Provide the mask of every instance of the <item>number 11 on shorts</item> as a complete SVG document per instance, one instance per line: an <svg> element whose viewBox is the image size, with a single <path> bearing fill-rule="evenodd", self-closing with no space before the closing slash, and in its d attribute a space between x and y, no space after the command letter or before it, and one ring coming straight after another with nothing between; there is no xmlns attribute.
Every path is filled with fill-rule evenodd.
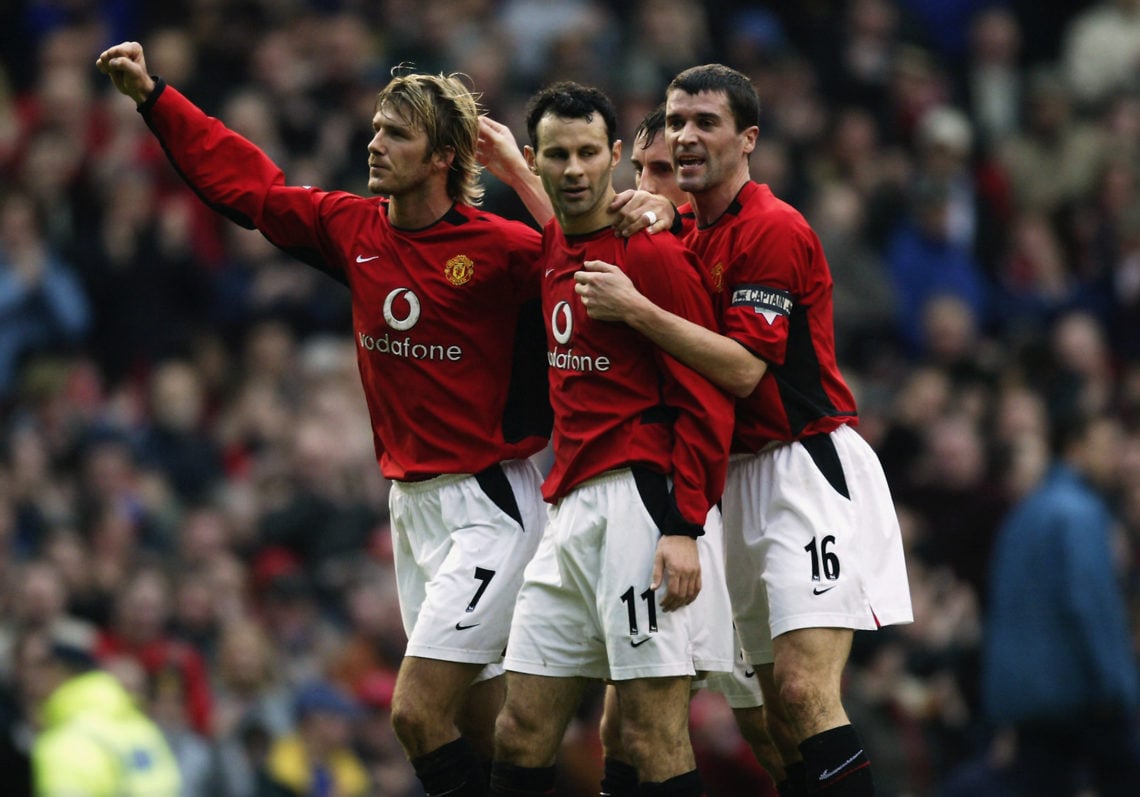
<svg viewBox="0 0 1140 797"><path fill-rule="evenodd" d="M629 619L630 635L632 637L639 635L639 629L637 615L637 605L635 588L631 585L628 590L622 594L620 599L626 604ZM648 633L655 633L658 629L657 624L655 595L653 590L647 589L639 595L645 601L648 615Z"/></svg>

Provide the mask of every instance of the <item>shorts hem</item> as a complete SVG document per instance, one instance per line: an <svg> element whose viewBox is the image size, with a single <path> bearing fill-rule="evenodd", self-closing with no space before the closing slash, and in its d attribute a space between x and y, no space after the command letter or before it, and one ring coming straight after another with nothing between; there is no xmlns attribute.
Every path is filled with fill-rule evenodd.
<svg viewBox="0 0 1140 797"><path fill-rule="evenodd" d="M721 693L729 707L733 709L742 709L759 708L764 705L763 700L750 695L730 695ZM718 691L710 687L709 691Z"/></svg>
<svg viewBox="0 0 1140 797"><path fill-rule="evenodd" d="M730 673L734 671L735 667L735 658L715 659L702 658L693 660L694 667L699 671L709 673L713 672L722 673Z"/></svg>
<svg viewBox="0 0 1140 797"><path fill-rule="evenodd" d="M685 663L660 664L649 666L630 666L611 669L608 677L615 681L622 681L649 678L676 677L695 677L696 669L690 661Z"/></svg>
<svg viewBox="0 0 1140 797"><path fill-rule="evenodd" d="M603 679L608 677L603 667L594 666L552 665L547 663L526 661L508 658L504 660L503 664L506 671L530 675L563 678L581 678Z"/></svg>
<svg viewBox="0 0 1140 797"><path fill-rule="evenodd" d="M445 648L421 645L408 645L405 651L405 656L459 663L484 665L501 663L503 659L501 652L501 647L495 650L479 651Z"/></svg>
<svg viewBox="0 0 1140 797"><path fill-rule="evenodd" d="M890 613L878 618L879 627L883 627L893 625L909 624L914 622L913 615L911 612L899 612L895 613Z"/></svg>
<svg viewBox="0 0 1140 797"><path fill-rule="evenodd" d="M853 630L874 630L884 623L881 619L877 625L874 615L824 614L813 614L789 618L771 625L771 634L772 638L791 631L812 628L839 628Z"/></svg>

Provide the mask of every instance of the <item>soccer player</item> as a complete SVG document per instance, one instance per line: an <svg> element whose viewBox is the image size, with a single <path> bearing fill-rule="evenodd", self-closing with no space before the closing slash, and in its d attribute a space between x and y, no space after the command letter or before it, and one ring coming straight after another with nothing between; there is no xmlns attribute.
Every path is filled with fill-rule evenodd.
<svg viewBox="0 0 1140 797"><path fill-rule="evenodd" d="M454 77L399 73L378 95L372 122L374 135L368 146L369 190L385 199L286 185L283 173L257 147L206 115L172 87L149 75L140 44L128 41L102 52L96 64L134 102L182 177L204 201L244 227L259 229L276 246L347 284L352 294L354 337L381 471L391 480L390 509L401 609L409 640L391 704L394 728L428 795L484 795L494 716L504 696L501 658L523 569L538 545L544 519L540 475L528 457L546 446L549 414L538 310L540 235L521 223L507 221L475 208L482 195L475 158L478 107L472 94ZM515 333L532 317L536 331Z"/></svg>
<svg viewBox="0 0 1140 797"><path fill-rule="evenodd" d="M648 196L659 196L675 207L678 231L692 230L694 222L687 195L678 188L664 133L664 104L643 118L635 133L630 160L634 168L637 190ZM694 682L694 687L703 684L724 694L732 709L739 728L758 760L776 781L782 779L782 765L766 729L762 696L755 672L742 654L737 660L732 673L709 673L703 681ZM553 212L540 180L529 171L509 129L483 116L480 121L480 159L489 169L517 191L538 221L549 220ZM621 743L621 718L615 686L609 685L605 689L604 708L600 729L604 758L603 797L636 797L639 792L637 770L629 761ZM699 539L699 545L711 549L702 559L705 575L723 578L723 539L716 526ZM642 226L653 232L659 231L643 221ZM614 203L611 210L630 205ZM660 229L669 226L666 221L655 225Z"/></svg>
<svg viewBox="0 0 1140 797"><path fill-rule="evenodd" d="M742 652L731 673L710 672L704 680L705 686L724 695L733 712L736 722L757 760L777 783L784 779L783 766L767 730L762 694L755 671ZM635 131L630 159L633 166L638 190L666 198L675 206L681 229L687 232L695 226L688 196L678 187L675 172L665 136L665 110L663 104L646 115ZM620 712L615 689L610 685L605 692L604 708L600 728L605 761L602 797L636 797L638 790L636 771L629 763L621 745ZM721 566L724 556L707 560ZM728 622L728 618L720 618L718 622Z"/></svg>
<svg viewBox="0 0 1140 797"><path fill-rule="evenodd" d="M552 793L557 748L590 678L613 680L623 712L622 741L646 793L695 796L702 792L688 735L689 681L697 670L730 670L732 663L731 628L709 619L729 613L724 582L704 578L697 540L706 524L719 522L713 507L721 492L732 422L729 396L626 326L593 321L575 291L574 277L584 259L609 258L656 301L698 324L713 324L712 308L691 254L672 236L614 236L612 172L621 158L614 107L600 90L559 82L537 93L528 104L526 159L552 201L555 217L543 231L543 302L554 418L554 464L542 490L552 505L543 542L527 570L517 603L506 658L508 693L497 723L491 795L519 797Z"/></svg>
<svg viewBox="0 0 1140 797"><path fill-rule="evenodd" d="M748 159L758 137L759 100L747 76L720 64L688 68L671 81L666 93L666 135L680 188L690 196L697 226L686 239L708 271L720 323L720 335L664 309L611 264L595 258L577 276L577 290L594 318L626 323L737 397L733 450L722 504L727 548L726 567L738 633L761 681L769 728L787 769L782 794L873 795L870 762L842 706L840 686L854 631L912 620L900 531L885 478L875 454L852 427L857 421L855 402L838 369L835 356L830 274L819 240L799 213L749 178Z"/></svg>

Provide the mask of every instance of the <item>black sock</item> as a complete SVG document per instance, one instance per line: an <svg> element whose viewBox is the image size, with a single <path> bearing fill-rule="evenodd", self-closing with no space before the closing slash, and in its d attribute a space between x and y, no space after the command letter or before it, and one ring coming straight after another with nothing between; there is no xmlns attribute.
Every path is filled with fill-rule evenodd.
<svg viewBox="0 0 1140 797"><path fill-rule="evenodd" d="M874 788L869 759L853 726L846 725L825 731L807 739L799 745L805 766L807 795L822 794L828 797L874 797Z"/></svg>
<svg viewBox="0 0 1140 797"><path fill-rule="evenodd" d="M803 761L798 761L785 767L785 780L781 781L777 786L779 797L806 797L805 768Z"/></svg>
<svg viewBox="0 0 1140 797"><path fill-rule="evenodd" d="M412 765L425 790L428 797L485 797L487 790L486 774L481 761L467 740L461 737L412 760Z"/></svg>
<svg viewBox="0 0 1140 797"><path fill-rule="evenodd" d="M495 762L492 769L490 797L547 797L555 794L555 767L531 768L518 766L503 762Z"/></svg>
<svg viewBox="0 0 1140 797"><path fill-rule="evenodd" d="M640 785L640 797L703 797L704 793L702 782L697 770L692 771L673 777L664 782L644 783Z"/></svg>
<svg viewBox="0 0 1140 797"><path fill-rule="evenodd" d="M601 797L638 797L638 776L636 768L629 764L611 757L604 757L604 772L601 784Z"/></svg>

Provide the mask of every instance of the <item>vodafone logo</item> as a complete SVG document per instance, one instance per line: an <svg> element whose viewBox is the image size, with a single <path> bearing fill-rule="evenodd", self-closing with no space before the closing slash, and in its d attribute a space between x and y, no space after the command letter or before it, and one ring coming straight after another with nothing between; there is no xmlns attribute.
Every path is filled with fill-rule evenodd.
<svg viewBox="0 0 1140 797"><path fill-rule="evenodd" d="M459 345L406 336L390 335L386 332L375 335L358 329L358 346L365 351L406 359L441 362L459 362L463 357L463 348ZM384 320L389 328L397 332L404 332L416 326L421 317L422 308L420 299L411 289L400 287L390 291L385 298L382 310Z"/></svg>
<svg viewBox="0 0 1140 797"><path fill-rule="evenodd" d="M602 372L609 371L611 364L609 357L602 355L595 356L578 354L574 352L573 346L564 351L557 346L547 352L548 366L555 369L585 373L595 371ZM573 318L570 303L564 300L557 303L552 310L550 324L552 336L560 346L565 346L571 341L573 330Z"/></svg>
<svg viewBox="0 0 1140 797"><path fill-rule="evenodd" d="M560 344L564 345L568 343L571 337L573 329L573 322L571 308L569 302L564 300L557 303L554 308L551 315L551 328L554 339Z"/></svg>
<svg viewBox="0 0 1140 797"><path fill-rule="evenodd" d="M391 291L386 298L383 305L383 317L389 327L398 331L406 331L415 326L419 319L421 311L420 299L408 288L398 288ZM407 305L407 314L402 318L398 318L395 313L394 304L402 295Z"/></svg>

